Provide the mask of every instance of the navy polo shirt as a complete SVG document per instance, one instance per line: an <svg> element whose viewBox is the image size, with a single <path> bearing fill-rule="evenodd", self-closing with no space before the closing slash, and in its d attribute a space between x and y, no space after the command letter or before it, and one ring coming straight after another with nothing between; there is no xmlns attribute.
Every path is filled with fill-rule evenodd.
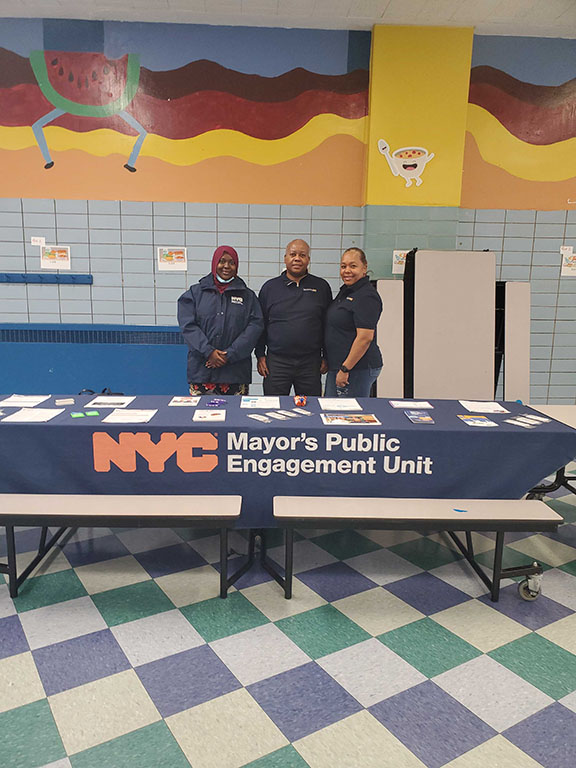
<svg viewBox="0 0 576 768"><path fill-rule="evenodd" d="M285 270L281 275L268 281L262 286L259 297L264 317L265 329L255 351L257 358L269 353L295 358L309 354L320 353L324 346L324 323L326 311L332 300L332 292L326 280L308 273L300 279L299 284L289 279Z"/></svg>
<svg viewBox="0 0 576 768"><path fill-rule="evenodd" d="M326 321L325 344L329 370L338 370L348 355L358 328L375 330L382 311L382 301L377 291L366 276L350 286L343 285L327 312ZM376 343L373 339L364 356L356 364L353 368L377 368L382 366L382 356Z"/></svg>

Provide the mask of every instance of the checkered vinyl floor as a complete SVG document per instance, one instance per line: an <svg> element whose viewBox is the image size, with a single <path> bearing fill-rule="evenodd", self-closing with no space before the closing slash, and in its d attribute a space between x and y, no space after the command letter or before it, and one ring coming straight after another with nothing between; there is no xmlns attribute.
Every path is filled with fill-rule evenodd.
<svg viewBox="0 0 576 768"><path fill-rule="evenodd" d="M214 531L82 529L29 579L13 602L0 575L0 762L3 768L227 768L442 768L573 768L576 764L576 495L560 491L546 501L566 519L557 534L507 535L505 566L536 559L545 565L543 593L534 603L521 600L513 581L504 586L499 604L492 604L480 582L442 533L424 536L414 532L306 532L295 544L295 594L290 602L263 570L247 574L225 602L218 598L218 538ZM16 540L21 568L31 559L39 529L21 529ZM489 566L494 544L492 535L473 535L480 559ZM232 547L245 552L246 541L233 533ZM280 561L283 549L278 546L270 554Z"/></svg>

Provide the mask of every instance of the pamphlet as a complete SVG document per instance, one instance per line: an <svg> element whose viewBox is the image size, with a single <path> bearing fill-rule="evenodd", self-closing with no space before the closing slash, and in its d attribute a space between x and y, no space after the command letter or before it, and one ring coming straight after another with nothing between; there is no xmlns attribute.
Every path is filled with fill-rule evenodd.
<svg viewBox="0 0 576 768"><path fill-rule="evenodd" d="M297 418L301 416L301 414L286 410L278 410L277 413L288 417Z"/></svg>
<svg viewBox="0 0 576 768"><path fill-rule="evenodd" d="M510 412L497 402L481 401L475 401L459 400L460 404L467 410L474 413L508 413Z"/></svg>
<svg viewBox="0 0 576 768"><path fill-rule="evenodd" d="M275 409L280 408L280 400L278 396L242 396L240 408L258 408Z"/></svg>
<svg viewBox="0 0 576 768"><path fill-rule="evenodd" d="M74 398L66 398L64 399L55 399L55 401L54 401L56 405L72 405L76 404Z"/></svg>
<svg viewBox="0 0 576 768"><path fill-rule="evenodd" d="M302 415L308 415L306 416L312 415L312 412L307 410L300 407L296 407L292 409L295 412Z"/></svg>
<svg viewBox="0 0 576 768"><path fill-rule="evenodd" d="M541 423L550 423L552 419L539 415L540 414L524 413L520 416L531 419L533 421Z"/></svg>
<svg viewBox="0 0 576 768"><path fill-rule="evenodd" d="M115 409L103 419L103 423L119 423L123 424L130 423L148 423L157 412L157 409L147 410L141 410L135 409L129 410L121 407L116 409Z"/></svg>
<svg viewBox="0 0 576 768"><path fill-rule="evenodd" d="M8 407L14 407L31 408L49 399L52 395L24 395L14 394L1 401L0 400L0 405Z"/></svg>
<svg viewBox="0 0 576 768"><path fill-rule="evenodd" d="M21 408L21 409L3 418L2 422L20 423L21 422L47 422L64 411L64 408L51 409L43 408Z"/></svg>
<svg viewBox="0 0 576 768"><path fill-rule="evenodd" d="M435 407L427 401L421 401L399 400L389 400L390 405L394 408L425 409L432 409Z"/></svg>
<svg viewBox="0 0 576 768"><path fill-rule="evenodd" d="M272 421L273 420L264 415L260 414L248 414L248 418L259 421L260 422L267 423L271 423Z"/></svg>
<svg viewBox="0 0 576 768"><path fill-rule="evenodd" d="M409 419L412 423L418 423L435 424L434 420L429 413L424 410L405 410L404 413Z"/></svg>
<svg viewBox="0 0 576 768"><path fill-rule="evenodd" d="M226 410L218 409L199 409L194 412L193 421L196 422L223 422L226 418Z"/></svg>
<svg viewBox="0 0 576 768"><path fill-rule="evenodd" d="M328 411L361 411L362 408L355 398L319 398L318 401L323 410Z"/></svg>
<svg viewBox="0 0 576 768"><path fill-rule="evenodd" d="M465 422L467 425L477 427L496 427L499 425L497 423L490 420L485 416L481 415L470 415L466 414L464 415L458 415L458 418Z"/></svg>
<svg viewBox="0 0 576 768"><path fill-rule="evenodd" d="M266 414L268 417L279 420L288 420L291 418L279 412L273 411L267 411Z"/></svg>
<svg viewBox="0 0 576 768"><path fill-rule="evenodd" d="M512 425L530 429L536 428L537 424L535 423L527 423L518 419L505 419L504 421Z"/></svg>
<svg viewBox="0 0 576 768"><path fill-rule="evenodd" d="M107 408L124 408L135 400L135 396L121 396L99 395L82 407L87 408L100 408L98 407Z"/></svg>
<svg viewBox="0 0 576 768"><path fill-rule="evenodd" d="M358 414L328 414L322 413L320 415L324 424L328 426L344 426L349 425L356 426L360 425L365 426L373 425L378 427L381 423L374 414L368 414L364 413Z"/></svg>
<svg viewBox="0 0 576 768"><path fill-rule="evenodd" d="M167 406L197 406L200 400L200 396L174 396Z"/></svg>

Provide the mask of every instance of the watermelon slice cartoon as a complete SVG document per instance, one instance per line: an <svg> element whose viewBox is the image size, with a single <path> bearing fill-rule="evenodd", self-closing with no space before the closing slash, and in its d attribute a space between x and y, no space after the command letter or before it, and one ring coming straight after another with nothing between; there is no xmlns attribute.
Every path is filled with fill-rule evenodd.
<svg viewBox="0 0 576 768"><path fill-rule="evenodd" d="M55 108L35 122L32 127L37 141L45 161L45 168L50 170L54 165L43 130L46 125L64 114L95 118L102 118L117 114L139 134L125 168L132 172L136 172L135 163L147 132L135 118L125 111L138 90L140 73L139 57L135 54L128 54L119 59L113 60L98 52L77 52L35 50L30 55L31 65L38 84L45 97Z"/></svg>

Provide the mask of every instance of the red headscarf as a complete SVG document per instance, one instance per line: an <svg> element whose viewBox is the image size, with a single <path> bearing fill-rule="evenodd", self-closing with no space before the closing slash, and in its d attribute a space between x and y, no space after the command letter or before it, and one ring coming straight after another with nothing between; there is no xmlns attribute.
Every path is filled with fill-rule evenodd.
<svg viewBox="0 0 576 768"><path fill-rule="evenodd" d="M223 283L218 280L216 268L220 260L225 253L229 254L232 258L238 270L239 259L236 250L230 246L219 246L214 252L212 260L212 272L214 283L220 293L223 293L228 283Z"/></svg>

